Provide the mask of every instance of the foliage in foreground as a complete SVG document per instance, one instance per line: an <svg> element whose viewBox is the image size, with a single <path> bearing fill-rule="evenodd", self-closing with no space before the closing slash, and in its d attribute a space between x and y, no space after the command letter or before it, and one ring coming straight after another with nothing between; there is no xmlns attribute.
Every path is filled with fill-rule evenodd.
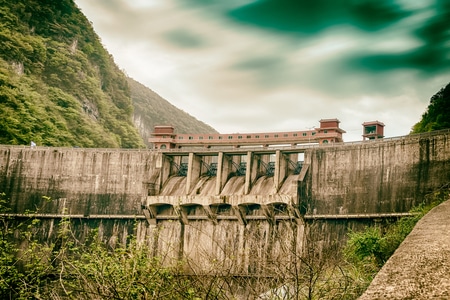
<svg viewBox="0 0 450 300"><path fill-rule="evenodd" d="M150 250L146 246L137 244L135 239L131 239L127 245L120 245L112 249L100 241L95 232L86 242L81 242L74 237L70 220L62 220L59 225L58 238L54 243L46 244L39 243L34 237L39 224L39 220L31 219L12 226L15 220L9 220L4 214L0 218L0 299L138 299L195 299L195 291L187 279L177 275L177 268L164 267L157 258L149 257ZM0 198L1 213L7 212L2 194ZM21 241L20 248L16 244L18 237Z"/></svg>
<svg viewBox="0 0 450 300"><path fill-rule="evenodd" d="M118 245L113 249L101 241L95 233L86 240L82 242L75 238L70 219L59 222L57 238L54 242L49 244L39 243L35 237L41 225L39 221L31 218L25 222L17 223L2 216L2 234L0 238L1 248L0 298L13 299L207 299L277 299L354 299L361 291L358 273L354 269L340 265L334 248L321 253L313 236L308 242L307 251L297 252L297 244L293 241L280 241L280 259L268 264L262 272L267 272L270 276L233 276L233 266L226 263L235 259L233 252L224 252L225 258L221 261L210 257L211 267L199 269L188 261L181 261L171 266L162 263L160 258L152 256L153 251L146 246L138 244L134 238L130 238L126 245ZM16 246L18 238L21 240L20 248Z"/></svg>
<svg viewBox="0 0 450 300"><path fill-rule="evenodd" d="M62 220L59 224L56 242L47 244L39 243L35 237L41 221L31 218L24 223L9 219L4 215L0 215L0 298L5 299L220 299L239 299L238 289L246 291L249 298L264 299L355 299L364 292L376 273L409 233L419 219L434 206L449 198L449 188L446 187L431 195L430 205L422 205L412 210L416 214L411 217L403 218L382 230L376 227L367 228L364 232L351 232L347 245L344 249L344 261L338 257L336 248L324 249L320 247L320 236L307 235L303 251L299 252L295 241L280 241L279 247L280 257L263 270L272 275L273 280L261 277L236 278L225 260L232 261L234 253L224 253L227 257L222 261L214 260L210 270L202 274L193 272L197 267L188 265L193 262L181 261L171 266L162 263L160 258L152 256L153 251L146 245L141 245L132 237L127 241L127 245L117 245L114 249L102 242L94 232L88 239L82 242L75 237L70 220ZM6 213L5 194L0 194L0 213ZM192 276L186 276L186 270L190 271ZM20 239L20 248L16 243Z"/></svg>
<svg viewBox="0 0 450 300"><path fill-rule="evenodd" d="M434 193L427 195L427 204L422 204L414 208L410 211L413 215L399 219L397 222L390 224L387 228L383 229L378 227L369 227L360 232L351 232L346 245L343 250L344 256L350 265L354 267L361 276L360 278L364 281L362 285L368 286L376 274L395 251L399 247L402 242L412 230L418 221L434 207L449 199L450 193L450 186L446 185Z"/></svg>

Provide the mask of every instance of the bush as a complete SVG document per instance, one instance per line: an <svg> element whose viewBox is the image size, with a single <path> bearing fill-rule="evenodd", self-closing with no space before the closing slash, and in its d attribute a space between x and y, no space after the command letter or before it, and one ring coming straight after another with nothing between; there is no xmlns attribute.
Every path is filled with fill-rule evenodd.
<svg viewBox="0 0 450 300"><path fill-rule="evenodd" d="M411 231L419 220L433 208L449 198L450 194L450 185L448 184L425 197L425 202L411 209L412 216L404 217L382 229L379 227L368 227L364 230L360 232L350 232L347 243L343 250L343 255L349 264L355 268L356 272L360 274L360 278L366 283L362 284L368 286L375 275L378 271L391 256Z"/></svg>
<svg viewBox="0 0 450 300"><path fill-rule="evenodd" d="M95 232L86 241L82 242L76 239L69 219L62 220L58 225L58 231L57 240L49 244L40 242L35 238L39 227L39 220L31 218L21 222L9 218L5 193L0 193L0 299L145 299L201 299L194 296L199 293L190 279L182 276L177 276L182 266L163 266L157 257L151 257L152 250L144 245L139 245L132 236L126 245L119 245L113 250L99 239Z"/></svg>

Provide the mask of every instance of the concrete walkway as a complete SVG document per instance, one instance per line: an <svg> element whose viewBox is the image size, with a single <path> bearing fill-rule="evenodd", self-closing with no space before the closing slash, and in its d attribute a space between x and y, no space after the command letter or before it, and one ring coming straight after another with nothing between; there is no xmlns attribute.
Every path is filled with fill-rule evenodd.
<svg viewBox="0 0 450 300"><path fill-rule="evenodd" d="M434 208L417 223L413 230L407 237L393 255L386 263L376 276L367 290L359 299L361 300L376 299L450 299L450 199Z"/></svg>

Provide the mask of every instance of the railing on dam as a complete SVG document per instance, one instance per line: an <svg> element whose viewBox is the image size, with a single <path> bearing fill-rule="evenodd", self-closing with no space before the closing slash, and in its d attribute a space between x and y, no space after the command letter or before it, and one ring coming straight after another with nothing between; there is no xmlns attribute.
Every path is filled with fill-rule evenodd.
<svg viewBox="0 0 450 300"><path fill-rule="evenodd" d="M146 220L146 215L114 215L110 214L102 215L97 214L95 215L69 214L54 214L32 213L25 214L15 213L0 213L0 217L10 218L31 219L79 219L92 220L96 219L131 220ZM316 214L308 214L300 217L304 220L327 220L350 219L381 219L398 218L415 216L415 213L379 213L377 214L337 214L333 215L329 214L322 215ZM154 218L157 220L179 220L180 216L176 214L171 215L158 215ZM287 214L274 216L274 220L282 220L299 218L298 216ZM204 215L189 215L186 219L193 220L205 220L210 219L210 216ZM267 219L267 216L263 215L248 215L243 217L247 220L263 220ZM214 219L227 219L238 220L239 217L235 215L217 215Z"/></svg>

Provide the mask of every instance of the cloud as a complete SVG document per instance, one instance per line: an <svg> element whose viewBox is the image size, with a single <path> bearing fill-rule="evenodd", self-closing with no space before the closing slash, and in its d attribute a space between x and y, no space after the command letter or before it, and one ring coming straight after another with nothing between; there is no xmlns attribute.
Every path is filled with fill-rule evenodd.
<svg viewBox="0 0 450 300"><path fill-rule="evenodd" d="M360 140L363 121L379 120L386 124L386 135L407 134L413 124L419 120L432 95L448 82L449 54L449 5L443 0L414 1L404 0L357 1L353 0L318 1L294 0L230 0L226 1L170 0L135 1L115 0L76 0L91 21L107 48L121 67L132 77L159 93L173 104L222 132L245 132L295 130L318 125L321 118L337 118L341 120L341 127L347 130L346 140Z"/></svg>
<svg viewBox="0 0 450 300"><path fill-rule="evenodd" d="M345 25L351 25L368 31L372 31L387 27L407 16L409 12L396 5L395 1L385 0L352 1L346 0L336 0L334 1L322 0L311 1L307 0L260 0L229 11L229 16L237 21L259 27L274 30L283 33L302 35L313 35L331 27Z"/></svg>
<svg viewBox="0 0 450 300"><path fill-rule="evenodd" d="M204 46L208 43L204 40L197 34L188 30L181 28L177 29L171 30L164 34L165 38L170 42L175 45L179 46L181 48L199 48Z"/></svg>

